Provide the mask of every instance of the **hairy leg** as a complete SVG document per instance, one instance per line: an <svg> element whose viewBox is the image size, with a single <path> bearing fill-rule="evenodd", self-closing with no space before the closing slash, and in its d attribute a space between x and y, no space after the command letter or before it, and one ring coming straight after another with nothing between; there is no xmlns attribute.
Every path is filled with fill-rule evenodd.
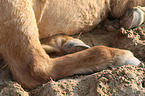
<svg viewBox="0 0 145 96"><path fill-rule="evenodd" d="M1 3L0 10L0 51L9 68L12 73L12 75L13 79L19 82L23 87L30 88L36 87L36 85L39 85L46 80L49 80L49 72L51 65L51 61L43 49L40 43L39 38L37 26L34 13L32 8L32 4L30 1L32 0L0 0Z"/></svg>
<svg viewBox="0 0 145 96"><path fill-rule="evenodd" d="M80 74L91 73L99 71L106 69L108 69L119 66L126 65L134 65L136 66L140 64L142 62L136 58L132 53L133 52L127 51L129 50L124 50L113 48L108 47L104 46L95 46L88 49L72 54L71 54L57 58L54 59L54 62L58 62L56 64L51 71L54 73L55 70L58 70L55 73L54 79L58 79L63 77L66 76L70 76L74 74ZM60 69L63 68L63 70Z"/></svg>

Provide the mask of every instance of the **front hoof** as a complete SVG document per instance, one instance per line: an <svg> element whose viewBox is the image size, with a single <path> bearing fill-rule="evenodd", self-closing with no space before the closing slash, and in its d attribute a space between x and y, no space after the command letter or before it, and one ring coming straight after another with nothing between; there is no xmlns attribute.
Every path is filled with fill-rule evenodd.
<svg viewBox="0 0 145 96"><path fill-rule="evenodd" d="M128 10L124 16L120 21L121 26L125 28L125 29L129 29L137 27L141 25L144 21L145 12L145 8L143 7L137 6L139 7L135 7L133 8Z"/></svg>
<svg viewBox="0 0 145 96"><path fill-rule="evenodd" d="M117 53L115 54L117 54L116 58L117 56L116 60L116 64L120 66L125 65L133 65L137 66L141 63L142 63L140 60L135 57L131 51L127 50L119 50L121 51L116 51Z"/></svg>
<svg viewBox="0 0 145 96"><path fill-rule="evenodd" d="M78 39L71 39L73 40L68 40L63 46L64 55L65 54L67 54L72 53L86 49L90 48L90 47L80 40Z"/></svg>
<svg viewBox="0 0 145 96"><path fill-rule="evenodd" d="M125 65L133 65L137 66L142 62L140 60L135 57L131 57L133 58L129 58L125 63Z"/></svg>

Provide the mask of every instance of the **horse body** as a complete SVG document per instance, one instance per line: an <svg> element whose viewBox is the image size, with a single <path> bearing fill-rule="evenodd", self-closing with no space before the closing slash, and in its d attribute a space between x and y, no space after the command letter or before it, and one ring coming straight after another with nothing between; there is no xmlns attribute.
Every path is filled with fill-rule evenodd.
<svg viewBox="0 0 145 96"><path fill-rule="evenodd" d="M63 34L72 35L81 32L85 32L90 30L100 23L103 19L107 17L109 12L113 16L119 18L122 16L127 9L142 3L141 1L145 2L144 0L0 0L1 4L0 9L0 53L2 54L3 58L7 63L12 73L13 78L17 81L24 87L30 89L34 88L43 83L47 81L51 78L58 79L75 74L82 73L86 73L90 72L90 70L94 72L109 68L110 67L132 63L136 63L133 65L137 65L141 62L137 59L136 59L130 51L111 48L103 46L98 46L94 47L75 53L55 58L50 58L46 53L42 47L40 40L41 39L52 36L58 34ZM64 44L63 48L70 47L72 43L67 43L72 38L68 39L65 37L59 36L63 38L54 43L56 43L60 45ZM73 42L76 46L84 44L80 43ZM80 42L76 38L75 41ZM130 62L133 60L135 62ZM120 7L117 9L115 8Z"/></svg>

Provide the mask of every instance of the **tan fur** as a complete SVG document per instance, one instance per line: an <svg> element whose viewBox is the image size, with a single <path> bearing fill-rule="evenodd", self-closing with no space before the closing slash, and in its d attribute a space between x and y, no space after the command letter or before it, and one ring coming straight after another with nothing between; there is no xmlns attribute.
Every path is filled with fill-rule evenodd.
<svg viewBox="0 0 145 96"><path fill-rule="evenodd" d="M125 60L134 56L131 52L124 50L110 48L103 46L97 46L86 50L56 58L51 58L46 54L41 45L39 39L45 38L53 35L62 33L65 34L70 35L90 30L98 24L107 16L110 11L113 17L119 17L123 15L125 11L130 7L136 6L140 2L144 5L145 0L0 0L0 51L4 59L7 63L12 73L13 78L17 81L24 87L29 89L34 88L39 85L49 80L50 78L57 79L75 74L82 73L87 73L91 71L95 72L110 67L114 66L116 60L121 59L122 61L122 55L124 55L123 60ZM121 61L116 64L123 65L124 62Z"/></svg>
<svg viewBox="0 0 145 96"><path fill-rule="evenodd" d="M41 22L38 25L40 38L43 38L57 34L63 33L64 34L71 35L84 31L88 31L96 26L102 19L106 17L106 13L110 12L109 11L109 0L100 0L99 2L95 0L80 0L76 2L77 1L72 0L66 1L68 0L57 1L59 0L54 0L50 1L48 0L46 4L42 19L41 18Z"/></svg>

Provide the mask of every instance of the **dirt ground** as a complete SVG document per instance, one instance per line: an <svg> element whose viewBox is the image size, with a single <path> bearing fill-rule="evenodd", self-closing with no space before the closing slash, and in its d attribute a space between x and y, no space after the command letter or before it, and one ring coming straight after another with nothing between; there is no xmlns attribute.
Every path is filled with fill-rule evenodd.
<svg viewBox="0 0 145 96"><path fill-rule="evenodd" d="M51 81L44 84L35 89L31 90L27 90L22 88L19 84L12 79L11 74L7 66L3 60L0 65L0 96L145 96L145 68L143 62L139 67L128 65L120 67L114 68L111 70L103 70L103 71L88 75L86 75L67 77L63 79L56 81L51 80ZM82 40L87 44L90 46L100 45L104 45L117 48L126 49L127 49L133 52L135 56L144 62L145 62L145 24L144 24L139 27L134 29L126 30L125 29L120 27L119 25L119 21L117 20L109 20L107 19L90 32L82 34L77 35L73 36L79 38Z"/></svg>

